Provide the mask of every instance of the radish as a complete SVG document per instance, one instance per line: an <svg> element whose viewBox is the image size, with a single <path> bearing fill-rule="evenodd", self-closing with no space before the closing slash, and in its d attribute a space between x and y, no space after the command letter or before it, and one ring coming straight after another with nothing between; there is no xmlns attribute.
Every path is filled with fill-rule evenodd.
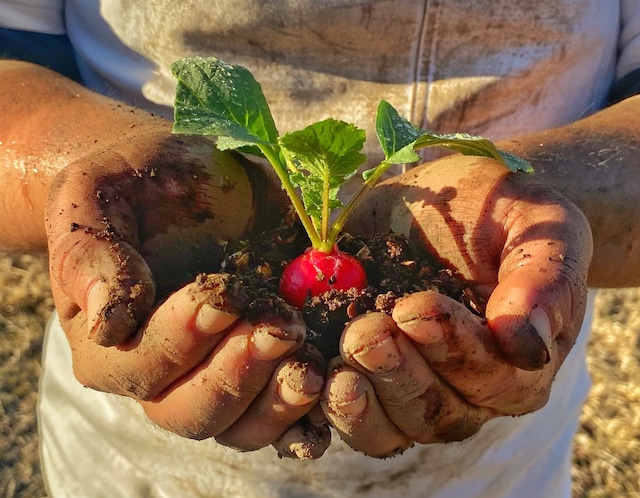
<svg viewBox="0 0 640 498"><path fill-rule="evenodd" d="M328 253L309 247L304 253L293 260L286 266L281 278L279 288L281 296L290 304L301 308L308 296L317 296L332 289L341 290L347 290L351 288L364 289L367 282L366 275L360 262L355 257L336 249Z"/></svg>
<svg viewBox="0 0 640 498"><path fill-rule="evenodd" d="M513 171L522 170L532 172L532 167L524 161L499 150L487 139L462 133L442 134L422 131L400 116L390 104L383 100L378 106L376 118L376 133L385 157L378 165L364 171L362 185L354 197L345 205L338 199L339 190L367 160L361 151L365 141L365 132L351 124L330 118L310 125L301 130L279 135L262 89L249 70L241 66L228 64L215 58L194 57L173 62L172 71L178 81L174 110L174 133L211 135L216 136L219 150L232 149L266 158L278 176L310 240L311 247L285 267L280 284L280 295L293 306L301 307L308 296L318 295L331 289L346 290L353 288L361 290L366 287L366 274L357 259L340 251L336 244L349 215L364 196L391 165L412 163L421 159L416 149L437 145L450 148L464 154L480 155L495 158Z"/></svg>

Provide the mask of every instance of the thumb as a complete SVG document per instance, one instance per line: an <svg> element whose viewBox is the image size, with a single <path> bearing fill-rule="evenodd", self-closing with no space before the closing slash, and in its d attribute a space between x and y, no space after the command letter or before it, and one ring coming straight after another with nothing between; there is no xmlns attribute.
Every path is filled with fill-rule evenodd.
<svg viewBox="0 0 640 498"><path fill-rule="evenodd" d="M515 216L516 221L507 228L507 237L498 274L498 283L487 302L486 313L487 321L505 357L518 367L527 370L541 369L550 359L550 348L558 348L559 360L564 360L575 341L583 318L586 304L587 274L592 252L591 238L588 225L582 213L573 205L548 204L531 210L524 216Z"/></svg>
<svg viewBox="0 0 640 498"><path fill-rule="evenodd" d="M136 248L138 244L137 227L131 207L124 196L113 193L106 199L101 197L103 190L98 180L103 164L109 163L111 174L127 176L130 169L122 158L111 156L102 161L97 156L95 161L83 161L67 168L58 175L52 185L45 218L49 247L52 290L63 323L84 318L87 335L99 344L107 346L118 344L128 337L149 312L155 299L155 287L153 277L147 264Z"/></svg>

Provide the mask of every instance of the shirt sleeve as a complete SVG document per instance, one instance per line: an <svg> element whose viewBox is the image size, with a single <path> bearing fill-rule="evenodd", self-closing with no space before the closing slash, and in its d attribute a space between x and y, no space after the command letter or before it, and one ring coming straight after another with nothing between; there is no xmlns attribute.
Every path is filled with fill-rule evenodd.
<svg viewBox="0 0 640 498"><path fill-rule="evenodd" d="M60 35L65 34L64 11L64 0L3 0L0 4L0 27L46 34Z"/></svg>
<svg viewBox="0 0 640 498"><path fill-rule="evenodd" d="M640 94L640 0L621 0L621 29L619 43L619 54L616 72L616 79L610 90L608 99L610 104L617 102L633 95Z"/></svg>
<svg viewBox="0 0 640 498"><path fill-rule="evenodd" d="M640 68L640 0L622 0L621 4L622 8L621 13L621 30L619 44L619 56L616 74L618 80L626 75L636 69Z"/></svg>
<svg viewBox="0 0 640 498"><path fill-rule="evenodd" d="M64 0L0 0L0 59L13 59L27 61L48 67L66 76L79 81L80 77L76 62L74 50L66 34L64 18Z"/></svg>

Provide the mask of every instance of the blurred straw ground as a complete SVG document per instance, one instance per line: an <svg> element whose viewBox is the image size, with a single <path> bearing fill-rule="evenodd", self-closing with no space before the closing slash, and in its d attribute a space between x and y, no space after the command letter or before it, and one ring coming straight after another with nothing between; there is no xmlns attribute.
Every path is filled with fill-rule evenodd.
<svg viewBox="0 0 640 498"><path fill-rule="evenodd" d="M584 411L580 430L576 437L573 472L575 497L640 497L640 289L602 290L598 298L597 317L590 345L589 361L594 383L593 389ZM37 426L35 413L43 329L53 307L48 285L46 261L42 256L11 256L0 252L0 498L37 498L47 496L39 471Z"/></svg>

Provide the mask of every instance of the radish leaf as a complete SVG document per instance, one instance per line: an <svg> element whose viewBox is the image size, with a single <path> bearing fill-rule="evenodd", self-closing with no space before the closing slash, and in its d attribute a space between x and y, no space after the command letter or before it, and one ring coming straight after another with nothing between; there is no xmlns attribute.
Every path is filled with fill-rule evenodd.
<svg viewBox="0 0 640 498"><path fill-rule="evenodd" d="M376 120L376 133L382 149L385 154L385 160L392 164L404 164L417 161L421 158L413 149L413 144L424 132L399 115L396 109L391 106L388 102L383 100L378 105Z"/></svg>
<svg viewBox="0 0 640 498"><path fill-rule="evenodd" d="M424 147L439 146L451 149L466 155L471 155L489 157L494 159L505 165L513 172L522 171L529 173L533 173L533 168L528 162L513 155L500 150L489 140L483 137L463 133L441 134L434 132L425 132L422 136L418 138L414 144L414 149L419 149Z"/></svg>
<svg viewBox="0 0 640 498"><path fill-rule="evenodd" d="M534 174L534 169L532 165L527 161L515 155L497 148L499 154L502 158L502 162L513 172L521 171L530 174Z"/></svg>
<svg viewBox="0 0 640 498"><path fill-rule="evenodd" d="M366 136L364 131L342 121L331 119L327 119L308 126L302 130L289 133L280 138L281 153L286 160L292 183L300 189L307 214L311 217L315 226L323 236L327 234L330 212L343 206L338 197L339 188L356 173L359 167L366 161L366 157L360 152L364 144Z"/></svg>
<svg viewBox="0 0 640 498"><path fill-rule="evenodd" d="M363 173L365 180L374 174L378 167L384 167L385 162L393 164L405 164L417 161L421 158L415 151L422 148L434 146L439 146L451 149L466 155L472 155L490 157L497 160L507 166L512 172L521 171L533 174L533 168L528 162L507 152L499 150L491 141L483 137L462 133L442 134L431 131L424 131L416 127L403 117L386 101L380 101L376 121L376 132L382 148L385 154L385 161L379 166Z"/></svg>
<svg viewBox="0 0 640 498"><path fill-rule="evenodd" d="M278 134L274 121L260 85L246 68L227 64L215 58L205 58L197 57L178 60L171 65L172 72L178 81L176 92L174 114L174 132L184 134L219 135L217 143L219 149L232 149L259 144L276 144Z"/></svg>

